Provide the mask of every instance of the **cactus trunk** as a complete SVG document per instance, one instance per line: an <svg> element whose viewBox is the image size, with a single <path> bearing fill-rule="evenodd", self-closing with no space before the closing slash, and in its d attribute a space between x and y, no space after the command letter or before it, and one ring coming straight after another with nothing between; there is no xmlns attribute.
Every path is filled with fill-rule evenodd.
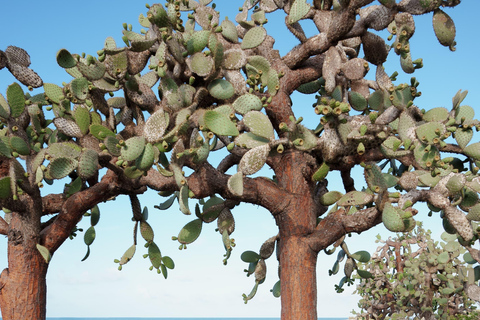
<svg viewBox="0 0 480 320"><path fill-rule="evenodd" d="M297 319L310 320L317 319L317 300L316 277L316 269L317 253L312 250L304 240L303 237L294 236L281 240L281 253L280 257L281 273L281 320L293 320Z"/></svg>
<svg viewBox="0 0 480 320"><path fill-rule="evenodd" d="M46 318L46 276L48 265L44 259L40 254L36 247L36 234L33 226L27 226L28 222L22 221L18 215L13 215L8 236L8 268L4 269L0 277L0 308L3 320L15 320L20 319L43 320Z"/></svg>
<svg viewBox="0 0 480 320"><path fill-rule="evenodd" d="M294 195L289 203L276 218L280 233L280 253L279 260L281 270L280 274L281 284L281 303L282 307L281 320L312 320L317 319L317 305L316 272L317 252L311 249L307 241L307 236L313 232L316 226L316 206L313 200L314 188L314 182L310 179L306 179L303 173L305 160L304 155L298 152L287 152L282 154L276 167L282 170L275 170L279 185Z"/></svg>

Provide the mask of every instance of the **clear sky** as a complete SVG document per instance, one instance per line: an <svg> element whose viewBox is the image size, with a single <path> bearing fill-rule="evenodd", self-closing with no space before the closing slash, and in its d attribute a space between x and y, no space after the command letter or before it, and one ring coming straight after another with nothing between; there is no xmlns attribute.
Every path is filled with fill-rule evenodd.
<svg viewBox="0 0 480 320"><path fill-rule="evenodd" d="M230 316L235 317L275 317L280 315L280 301L272 296L269 291L277 280L277 263L273 257L267 261L268 270L267 279L260 287L256 297L245 306L240 294L249 293L254 283L253 278L246 278L243 269L247 266L238 258L244 250L258 250L262 242L277 233L274 220L266 210L250 205L243 205L233 210L236 220L236 232L232 235L238 243L227 266L222 265L224 251L220 234L214 232L216 225L205 225L201 237L186 250L178 251L178 243L171 240L185 224L193 219L180 213L175 205L167 211L158 211L152 207L165 200L152 191L140 197L142 206L148 206L150 213L149 221L155 229L155 240L164 254L172 257L176 264L175 270L170 270L168 280L148 270L150 264L141 257L147 251L139 244L135 258L120 271L114 263L132 243L132 227L130 205L125 196L101 206L101 219L96 228L97 237L91 248L91 255L87 261L81 262L86 250L82 234L72 241L68 240L53 257L47 277L48 292L47 316L105 317L109 316L192 317ZM113 36L121 47L122 22L132 23L134 31L139 31L138 15L147 11L142 2L122 0L112 1L3 1L0 13L0 50L5 50L9 44L25 48L31 56L32 68L47 82L60 84L71 79L56 63L55 56L58 49L65 48L74 53L84 52L93 55L102 47L106 37ZM451 108L451 99L459 89L470 90L465 102L480 111L478 42L474 28L480 11L480 1L464 1L457 8L445 10L454 19L457 29L457 52L451 52L436 41L431 24L431 15L416 17L417 31L411 41L413 59L423 57L425 66L413 74L419 79L422 96L415 101L418 106L427 109L440 106ZM318 263L318 304L320 317L348 317L350 310L356 308L357 298L349 287L343 294L335 294L334 285L343 277L340 273L333 277L328 277L328 269L332 267L336 254L328 256L321 252ZM283 27L283 16L270 17L266 27L269 33L277 38L276 47L283 55L298 42ZM353 236L348 243L352 251L363 249L374 250L376 246L373 241L376 234L390 235L380 226L359 236ZM296 111L302 110L304 117L318 121L312 111L313 97L294 94L293 99ZM216 0L217 8L233 20L242 1L230 0ZM410 75L402 76L398 56L391 52L389 63L385 65L388 74L399 71L398 83L409 82ZM7 86L14 81L7 70L0 70L0 92L5 93ZM0 270L6 267L6 238L0 237ZM440 219L430 218L427 225L440 235ZM86 219L79 224L86 229L90 222ZM421 213L419 219L426 219L426 213ZM272 176L270 171L264 170L264 174ZM330 183L330 188L335 190L335 183ZM54 188L44 192L55 192Z"/></svg>

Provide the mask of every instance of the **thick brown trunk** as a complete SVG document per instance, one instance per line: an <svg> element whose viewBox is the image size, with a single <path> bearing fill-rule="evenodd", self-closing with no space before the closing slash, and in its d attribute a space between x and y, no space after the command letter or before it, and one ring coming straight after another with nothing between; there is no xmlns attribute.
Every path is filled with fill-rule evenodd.
<svg viewBox="0 0 480 320"><path fill-rule="evenodd" d="M10 226L10 230L8 236L8 268L3 270L0 277L0 306L3 320L17 320L21 319L38 320L44 320L46 317L46 276L48 265L40 254L36 247L36 237L33 229L28 227L18 218L13 218Z"/></svg>
<svg viewBox="0 0 480 320"><path fill-rule="evenodd" d="M311 250L303 237L292 236L281 240L281 253L280 257L281 273L281 303L282 307L281 316L282 320L317 320L317 300L316 277L316 271L317 253Z"/></svg>
<svg viewBox="0 0 480 320"><path fill-rule="evenodd" d="M281 320L317 320L316 264L317 252L311 249L306 237L314 231L316 224L316 208L313 198L315 184L309 178L308 167L306 166L307 160L303 154L295 152L291 152L282 155L277 164L279 170L275 170L280 186L291 194L288 204L276 218L280 233L280 257L281 299L282 305Z"/></svg>

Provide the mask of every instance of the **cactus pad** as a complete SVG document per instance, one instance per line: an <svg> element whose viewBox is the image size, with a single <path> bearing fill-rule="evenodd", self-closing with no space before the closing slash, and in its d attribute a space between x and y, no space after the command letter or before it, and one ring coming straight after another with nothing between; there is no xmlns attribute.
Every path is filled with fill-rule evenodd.
<svg viewBox="0 0 480 320"><path fill-rule="evenodd" d="M266 145L259 146L252 149L243 155L238 166L239 171L246 175L250 175L255 173L261 169L264 165L267 159L268 155L270 151L270 147L267 143Z"/></svg>
<svg viewBox="0 0 480 320"><path fill-rule="evenodd" d="M24 93L22 89L18 83L14 83L9 86L8 86L6 94L9 106L10 106L10 115L15 118L19 117L23 112L25 109L25 100Z"/></svg>
<svg viewBox="0 0 480 320"><path fill-rule="evenodd" d="M243 119L244 125L248 128L249 132L266 139L274 139L274 130L272 125L268 117L264 114L258 111L251 111L246 113Z"/></svg>
<svg viewBox="0 0 480 320"><path fill-rule="evenodd" d="M241 172L237 172L228 179L228 181L227 186L229 191L234 195L238 196L242 196L243 194L243 173Z"/></svg>
<svg viewBox="0 0 480 320"><path fill-rule="evenodd" d="M77 60L71 55L69 51L65 49L62 49L57 52L56 60L57 58L57 63L63 68L72 68L76 66L77 64Z"/></svg>
<svg viewBox="0 0 480 320"><path fill-rule="evenodd" d="M94 176L97 172L98 168L98 153L95 151L91 149L85 149L81 154L79 158L78 167L78 173L82 180L85 180L89 178Z"/></svg>
<svg viewBox="0 0 480 320"><path fill-rule="evenodd" d="M205 125L214 133L218 135L232 136L236 136L239 134L238 130L233 122L225 115L213 110L209 110L204 113L204 117L203 117Z"/></svg>
<svg viewBox="0 0 480 320"><path fill-rule="evenodd" d="M448 14L437 8L434 12L432 21L435 34L439 42L444 46L450 47L451 50L454 51L456 30L455 25L453 21Z"/></svg>
<svg viewBox="0 0 480 320"><path fill-rule="evenodd" d="M256 110L258 111L262 109L263 108L263 104L261 100L256 95L248 93L245 94L239 97L234 101L233 106L236 112L243 115L252 110Z"/></svg>
<svg viewBox="0 0 480 320"><path fill-rule="evenodd" d="M181 230L178 235L178 241L183 244L188 244L194 242L199 236L201 232L203 223L201 219L196 219L186 224Z"/></svg>
<svg viewBox="0 0 480 320"><path fill-rule="evenodd" d="M266 37L267 33L265 29L262 27L254 27L247 31L245 35L241 44L241 48L244 49L249 49L254 48L258 46L263 42Z"/></svg>
<svg viewBox="0 0 480 320"><path fill-rule="evenodd" d="M209 93L215 98L219 99L224 100L231 98L234 94L235 90L233 86L229 81L222 79L217 79L213 81L208 85L208 87Z"/></svg>
<svg viewBox="0 0 480 320"><path fill-rule="evenodd" d="M124 160L128 161L132 161L138 158L142 153L145 147L145 138L141 136L134 136L125 141L125 145L122 146L121 151L121 155Z"/></svg>
<svg viewBox="0 0 480 320"><path fill-rule="evenodd" d="M65 118L58 117L53 120L53 122L59 131L64 134L70 137L74 137L78 138L83 136L82 132L80 128L75 121L69 120Z"/></svg>
<svg viewBox="0 0 480 320"><path fill-rule="evenodd" d="M61 158L56 158L52 160L47 168L48 170L49 175L54 179L61 179L65 177L77 167L78 163L75 159L60 157Z"/></svg>

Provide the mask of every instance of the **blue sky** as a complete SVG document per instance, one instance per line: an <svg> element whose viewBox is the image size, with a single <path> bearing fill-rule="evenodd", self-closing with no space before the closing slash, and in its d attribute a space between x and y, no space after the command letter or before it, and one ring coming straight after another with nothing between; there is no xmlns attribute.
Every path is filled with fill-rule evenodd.
<svg viewBox="0 0 480 320"><path fill-rule="evenodd" d="M263 241L276 234L276 227L273 219L266 210L250 205L243 205L235 209L236 230L233 236L237 243L227 267L222 264L224 250L220 235L214 231L215 225L205 225L201 237L186 250L178 251L178 243L171 240L186 223L193 219L180 213L175 206L167 211L158 211L152 207L164 200L152 191L140 197L141 204L150 208L150 221L155 231L155 239L163 254L171 256L177 265L170 273L168 280L148 270L149 263L141 257L147 251L140 246L134 259L119 272L114 263L132 243L132 227L130 205L125 196L101 206L101 218L97 228L97 237L91 248L91 255L87 261L80 262L86 251L82 234L73 241L67 240L54 256L47 276L48 292L47 316L62 316L95 317L118 316L184 317L232 316L243 317L279 316L281 302L268 292L277 280L277 265L274 258L269 259L267 280L260 287L256 297L245 306L241 294L250 292L254 280L245 276L243 269L247 266L238 258L244 250L258 250ZM3 3L0 13L0 49L4 50L9 44L27 49L31 57L33 69L47 82L60 84L71 79L56 63L55 56L58 49L65 48L74 53L84 52L93 55L102 47L106 37L113 36L121 46L122 22L132 23L134 31L139 31L138 14L147 12L144 4L137 1L87 1L82 2L58 1L11 1ZM418 106L427 109L441 106L450 108L452 98L459 89L469 90L469 94L464 102L479 110L480 93L478 75L480 71L477 42L473 28L480 12L480 1L465 1L456 8L445 10L455 21L457 29L457 50L453 53L438 43L433 32L430 15L416 18L417 31L411 41L413 59L424 58L424 68L415 72L423 95L415 101ZM328 270L333 264L336 255L330 256L320 253L318 264L318 295L319 317L347 317L350 310L356 308L357 297L351 295L351 288L340 294L334 293L333 286L342 276L328 277ZM297 43L283 26L283 16L270 17L266 27L269 33L277 38L276 47L283 54ZM382 226L358 236L352 237L349 245L353 251L367 248L371 251L377 246L372 242L377 233L388 234ZM317 122L312 111L313 98L296 93L293 97L296 113ZM233 20L242 1L218 0L217 8ZM397 83L408 82L411 76L401 74L398 56L391 53L389 62L385 65L387 73L400 72ZM0 92L5 93L6 87L14 81L7 70L0 70ZM6 238L0 237L0 270L6 267ZM440 235L440 219L430 218L427 225ZM90 222L86 219L79 224L86 229ZM421 213L420 218L425 219L427 214ZM268 170L264 170L265 175L272 175ZM335 183L329 185L335 189Z"/></svg>

